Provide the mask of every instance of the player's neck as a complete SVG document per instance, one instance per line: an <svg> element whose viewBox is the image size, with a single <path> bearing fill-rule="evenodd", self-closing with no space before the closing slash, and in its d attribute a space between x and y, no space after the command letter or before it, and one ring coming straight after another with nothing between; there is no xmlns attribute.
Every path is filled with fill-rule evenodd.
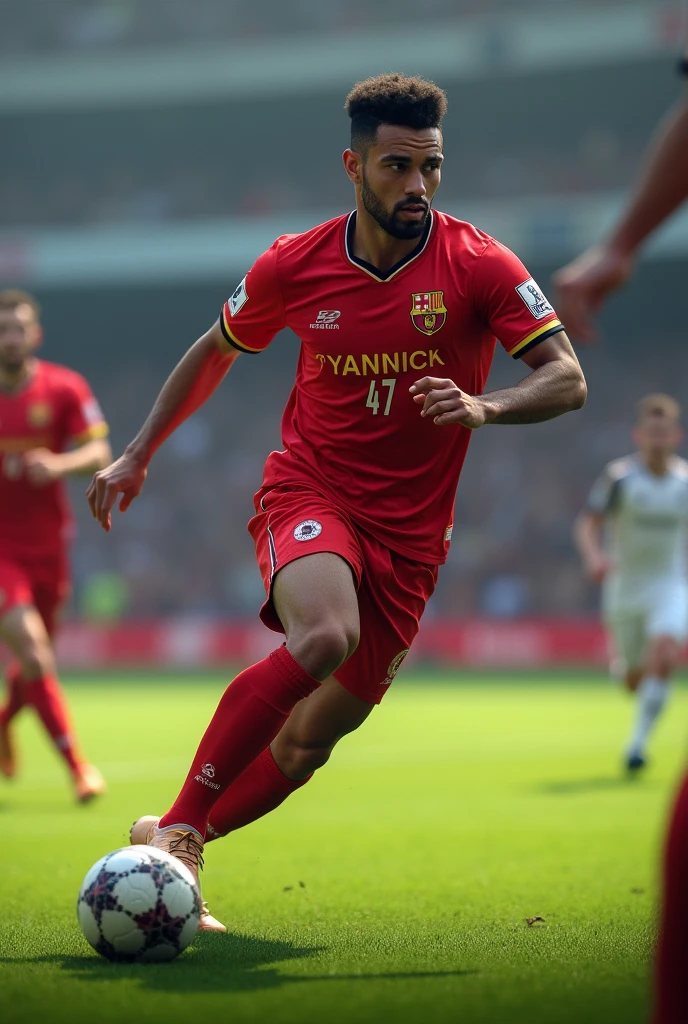
<svg viewBox="0 0 688 1024"><path fill-rule="evenodd" d="M367 211L360 202L357 207L353 236L353 255L358 259L364 261L379 270L384 274L416 249L421 241L421 237L406 239L397 239L384 230Z"/></svg>
<svg viewBox="0 0 688 1024"><path fill-rule="evenodd" d="M663 452L640 452L639 454L642 461L651 474L660 477L666 475L669 469L669 465L672 457L671 453Z"/></svg>
<svg viewBox="0 0 688 1024"><path fill-rule="evenodd" d="M35 373L37 365L37 359L33 357L25 361L19 369L11 371L0 367L0 388L5 391L10 392L20 391L33 377Z"/></svg>

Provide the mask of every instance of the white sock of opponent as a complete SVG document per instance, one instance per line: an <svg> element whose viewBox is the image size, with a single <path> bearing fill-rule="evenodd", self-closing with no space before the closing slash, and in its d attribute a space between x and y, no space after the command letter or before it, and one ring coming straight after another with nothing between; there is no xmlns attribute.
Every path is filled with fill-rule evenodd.
<svg viewBox="0 0 688 1024"><path fill-rule="evenodd" d="M669 697L669 685L665 682L656 677L647 676L641 681L637 693L637 713L635 727L628 746L627 752L629 756L638 755L642 756L650 734Z"/></svg>

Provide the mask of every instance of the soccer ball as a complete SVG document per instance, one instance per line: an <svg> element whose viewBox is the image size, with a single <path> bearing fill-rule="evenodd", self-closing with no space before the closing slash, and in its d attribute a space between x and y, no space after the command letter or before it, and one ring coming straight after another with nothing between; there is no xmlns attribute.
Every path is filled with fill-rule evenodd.
<svg viewBox="0 0 688 1024"><path fill-rule="evenodd" d="M133 845L110 852L94 864L85 876L78 896L77 913L83 934L92 947L108 960L122 962L157 962L171 960L184 950L194 937L199 926L201 907L199 888L187 867L169 853L143 845Z"/></svg>

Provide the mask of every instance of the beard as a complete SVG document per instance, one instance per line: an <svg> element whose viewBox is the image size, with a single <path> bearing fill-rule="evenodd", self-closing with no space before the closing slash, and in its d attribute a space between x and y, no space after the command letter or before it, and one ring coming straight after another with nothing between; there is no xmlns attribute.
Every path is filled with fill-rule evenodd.
<svg viewBox="0 0 688 1024"><path fill-rule="evenodd" d="M396 239L406 240L420 237L426 229L430 215L430 207L426 200L418 198L411 200L404 200L394 206L391 211L387 209L369 185L364 173L361 188L361 198L365 209L385 232ZM408 205L426 205L426 212L420 221L404 221L398 217L399 212Z"/></svg>

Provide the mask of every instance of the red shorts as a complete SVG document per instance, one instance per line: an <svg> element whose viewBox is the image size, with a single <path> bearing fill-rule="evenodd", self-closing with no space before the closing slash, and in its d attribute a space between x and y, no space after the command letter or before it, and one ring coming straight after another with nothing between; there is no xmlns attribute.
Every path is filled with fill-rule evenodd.
<svg viewBox="0 0 688 1024"><path fill-rule="evenodd" d="M360 625L360 640L356 652L334 673L337 680L351 693L366 702L376 704L382 700L417 634L421 617L436 584L438 566L413 561L393 551L354 524L348 515L326 498L305 488L284 486L261 489L256 496L257 513L248 526L255 543L258 563L267 593L260 615L263 622L276 632L285 632L271 600L272 583L276 573L291 561L317 552L331 552L340 556L351 566L357 585Z"/></svg>
<svg viewBox="0 0 688 1024"><path fill-rule="evenodd" d="M70 594L70 584L68 564L64 555L32 560L17 558L4 554L0 554L0 618L16 606L33 605L38 610L50 635L54 634L58 614L61 605Z"/></svg>

